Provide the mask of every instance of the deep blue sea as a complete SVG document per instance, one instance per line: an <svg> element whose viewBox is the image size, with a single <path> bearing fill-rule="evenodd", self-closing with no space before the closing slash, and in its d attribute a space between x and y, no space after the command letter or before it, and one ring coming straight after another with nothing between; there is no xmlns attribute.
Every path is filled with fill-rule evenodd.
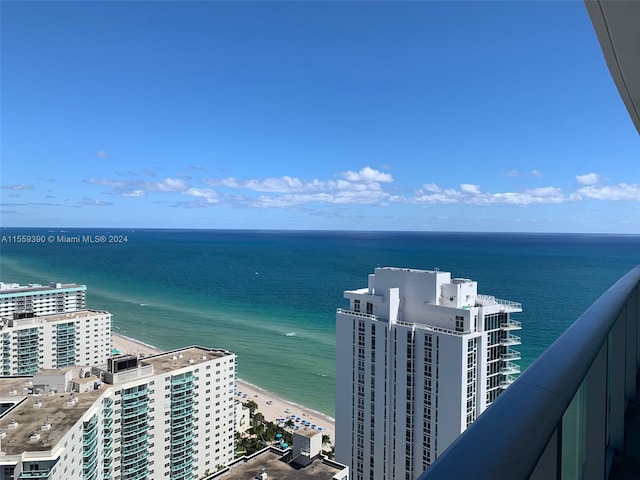
<svg viewBox="0 0 640 480"><path fill-rule="evenodd" d="M342 291L365 287L376 265L442 270L478 281L478 292L522 303L524 311L513 318L522 322L521 367L526 367L573 321L615 281L640 262L640 236L618 235L468 233L234 231L206 230L162 230L34 229L0 228L1 236L30 235L127 235L127 243L0 243L0 281L25 283L74 282L88 285L88 307L112 311L115 331L166 350L195 344L228 349L238 355L238 376L287 399L333 416L335 365L335 309L348 305Z"/></svg>

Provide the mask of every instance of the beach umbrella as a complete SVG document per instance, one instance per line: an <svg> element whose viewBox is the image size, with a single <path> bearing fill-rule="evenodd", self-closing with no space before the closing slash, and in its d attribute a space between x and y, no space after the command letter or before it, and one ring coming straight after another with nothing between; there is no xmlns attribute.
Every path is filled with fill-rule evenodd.
<svg viewBox="0 0 640 480"><path fill-rule="evenodd" d="M281 438L282 436L282 434L278 433L276 434L276 438Z"/></svg>
<svg viewBox="0 0 640 480"><path fill-rule="evenodd" d="M282 447L286 449L287 447L288 449L288 444L286 443L282 443Z"/></svg>

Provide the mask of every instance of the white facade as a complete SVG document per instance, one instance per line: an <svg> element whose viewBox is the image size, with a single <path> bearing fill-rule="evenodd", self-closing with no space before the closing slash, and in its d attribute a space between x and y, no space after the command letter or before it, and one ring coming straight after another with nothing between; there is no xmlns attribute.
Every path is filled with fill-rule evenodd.
<svg viewBox="0 0 640 480"><path fill-rule="evenodd" d="M477 294L477 283L468 279L452 278L449 272L384 267L375 269L366 288L344 293L350 304L349 309L338 309L336 320L336 459L350 467L352 478L358 480L412 480L418 477L514 379L520 369L511 361L519 358L519 353L511 349L520 339L510 333L521 326L510 319L510 313L521 312L520 304L499 300L491 296Z"/></svg>
<svg viewBox="0 0 640 480"><path fill-rule="evenodd" d="M88 366L105 364L112 351L112 317L110 313L101 311L83 310L68 313L38 316L24 316L32 314L14 312L11 316L0 319L0 375L33 375L41 369L51 369L74 365Z"/></svg>
<svg viewBox="0 0 640 480"><path fill-rule="evenodd" d="M0 480L22 478L22 472L33 472L23 478L45 478L52 480L87 479L135 480L169 478L177 480L199 478L231 462L234 456L235 408L235 355L226 351L192 347L141 359L128 356L115 357L108 370L69 368L34 376L32 380L0 378L0 403L17 403L15 407L0 418L0 428L3 432L0 460ZM65 392L60 391L60 385L65 385Z"/></svg>
<svg viewBox="0 0 640 480"><path fill-rule="evenodd" d="M0 317L9 317L15 312L31 312L36 315L45 315L69 312L86 309L86 285L53 283L47 286L33 284L22 286L15 283L0 283Z"/></svg>

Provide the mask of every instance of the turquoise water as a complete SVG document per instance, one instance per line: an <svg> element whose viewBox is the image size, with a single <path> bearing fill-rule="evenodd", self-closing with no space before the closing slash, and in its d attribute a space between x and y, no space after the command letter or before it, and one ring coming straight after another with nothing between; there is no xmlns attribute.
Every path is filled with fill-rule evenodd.
<svg viewBox="0 0 640 480"><path fill-rule="evenodd" d="M238 355L239 377L295 402L333 416L335 368L335 309L348 305L342 296L344 290L366 287L368 274L378 265L448 270L455 276L477 279L479 292L522 303L524 312L513 317L522 322L522 367L530 363L607 288L640 261L640 236L598 235L438 233L225 231L179 230L97 230L67 229L66 235L124 234L129 241L119 244L70 244L56 243L30 244L0 243L0 281L41 284L56 281L87 284L89 308L112 311L115 331L166 350L194 344L228 349ZM59 235L61 230L1 228L2 236L29 234Z"/></svg>

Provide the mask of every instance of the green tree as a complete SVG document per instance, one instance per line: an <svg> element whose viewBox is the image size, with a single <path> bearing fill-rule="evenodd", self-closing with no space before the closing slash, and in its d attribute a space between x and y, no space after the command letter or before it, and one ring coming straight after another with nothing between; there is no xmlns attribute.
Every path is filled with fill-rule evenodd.
<svg viewBox="0 0 640 480"><path fill-rule="evenodd" d="M263 414L259 412L256 412L256 413L252 415L251 421L251 425L255 427L256 425L265 423L265 418Z"/></svg>
<svg viewBox="0 0 640 480"><path fill-rule="evenodd" d="M251 416L253 416L255 411L257 410L258 406L256 402L252 400L248 400L244 405L245 407L249 408Z"/></svg>

